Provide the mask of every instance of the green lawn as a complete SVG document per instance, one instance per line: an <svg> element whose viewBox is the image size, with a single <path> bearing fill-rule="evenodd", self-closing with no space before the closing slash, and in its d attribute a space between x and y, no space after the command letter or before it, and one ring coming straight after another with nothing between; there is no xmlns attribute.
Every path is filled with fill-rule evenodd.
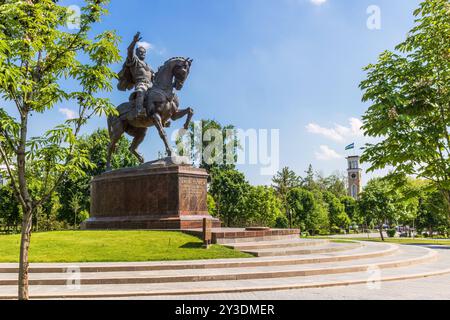
<svg viewBox="0 0 450 320"><path fill-rule="evenodd" d="M229 258L243 258L252 256L214 244L207 250L202 248L202 241L195 237L178 232L140 231L66 231L60 232L36 233L32 235L30 251L30 262L125 262L175 260L187 260ZM18 262L20 235L0 235L0 262Z"/></svg>
<svg viewBox="0 0 450 320"><path fill-rule="evenodd" d="M438 245L449 246L450 244L450 239L448 240L423 239L401 238L385 238L386 242L390 243L403 244L407 244L411 245L415 244L422 245ZM351 240L359 241L363 241L382 242L381 238L352 238ZM348 240L340 239L336 240L346 241ZM337 241L335 240L337 239L333 238L333 242ZM325 237L320 237L323 238Z"/></svg>

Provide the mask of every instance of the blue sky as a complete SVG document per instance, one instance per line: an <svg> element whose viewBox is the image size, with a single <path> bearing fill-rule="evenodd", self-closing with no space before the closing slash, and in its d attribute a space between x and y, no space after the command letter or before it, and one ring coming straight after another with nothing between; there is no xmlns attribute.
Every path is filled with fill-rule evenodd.
<svg viewBox="0 0 450 320"><path fill-rule="evenodd" d="M141 31L145 41L153 45L147 60L155 69L171 56L193 57L194 61L190 77L179 95L183 106L192 106L196 110L195 119L209 118L244 129L280 129L280 167L288 166L301 175L310 163L325 174L346 170L345 146L353 142L360 146L367 140L360 136L359 121L367 106L361 102L361 92L357 86L364 77L362 68L369 63L375 62L378 54L402 41L413 24L412 12L420 0L150 0L113 0L109 6L109 14L95 30L115 29L123 39L121 46L123 56L135 32ZM74 105L59 105L52 113L35 117L31 134L36 134L63 120L65 115L57 109L77 110ZM148 160L155 158L163 146L155 130L151 130L140 149ZM381 11L381 30L369 30L365 24L370 15L366 12L369 5L377 5ZM265 184L270 182L271 177L260 175L260 166L240 166L252 183ZM119 104L127 100L129 93L114 92L108 95L114 103ZM105 127L106 119L95 118L84 130L89 132L99 127ZM69 0L62 3L67 5L83 3ZM119 72L120 63L113 68ZM173 125L180 128L181 122Z"/></svg>

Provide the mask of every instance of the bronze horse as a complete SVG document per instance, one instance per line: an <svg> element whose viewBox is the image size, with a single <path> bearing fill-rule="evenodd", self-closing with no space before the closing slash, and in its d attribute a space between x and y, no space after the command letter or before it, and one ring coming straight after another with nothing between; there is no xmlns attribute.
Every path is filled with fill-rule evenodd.
<svg viewBox="0 0 450 320"><path fill-rule="evenodd" d="M115 151L117 143L124 133L126 133L134 138L129 149L135 156L139 159L140 163L144 163L144 158L137 151L138 146L142 143L146 135L147 129L152 126L156 127L161 138L165 145L166 150L168 157L172 156L172 152L164 128L170 126L170 120L175 121L185 116L188 116L183 129L187 130L194 113L193 109L189 108L179 110L179 99L174 92L174 89L181 90L189 74L191 65L193 60L180 57L168 59L159 69L155 76L153 87L147 91L144 104L147 112L147 116L143 118L136 118L132 117L134 93L130 96L130 102L121 104L117 109L119 116L112 116L108 117L108 129L110 137L110 143L108 151L107 166L107 170L111 170L111 159L112 155Z"/></svg>

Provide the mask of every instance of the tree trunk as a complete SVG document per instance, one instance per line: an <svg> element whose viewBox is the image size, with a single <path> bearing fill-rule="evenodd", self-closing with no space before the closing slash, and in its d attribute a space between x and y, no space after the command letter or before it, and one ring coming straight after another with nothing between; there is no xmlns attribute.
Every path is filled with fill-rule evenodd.
<svg viewBox="0 0 450 320"><path fill-rule="evenodd" d="M18 174L19 190L22 201L21 202L23 213L22 230L20 247L18 296L19 300L29 300L28 280L29 256L28 257L32 229L33 205L28 188L26 174L26 153L25 155L26 148L27 134L28 114L26 110L23 110L23 114L21 116L21 124L20 141L17 153L17 164Z"/></svg>
<svg viewBox="0 0 450 320"><path fill-rule="evenodd" d="M28 300L29 298L28 281L29 283L29 249L31 237L32 221L32 209L28 209L23 218L22 229L20 248L19 276L19 280L18 295L19 300Z"/></svg>
<svg viewBox="0 0 450 320"><path fill-rule="evenodd" d="M379 231L380 231L380 235L383 242L385 241L383 233L383 227L381 224Z"/></svg>
<svg viewBox="0 0 450 320"><path fill-rule="evenodd" d="M442 192L444 196L445 201L447 206L449 215L448 216L449 222L450 220L450 190L443 190Z"/></svg>
<svg viewBox="0 0 450 320"><path fill-rule="evenodd" d="M286 209L286 214L288 218L289 224L289 228L292 229L292 217L291 213L289 209Z"/></svg>

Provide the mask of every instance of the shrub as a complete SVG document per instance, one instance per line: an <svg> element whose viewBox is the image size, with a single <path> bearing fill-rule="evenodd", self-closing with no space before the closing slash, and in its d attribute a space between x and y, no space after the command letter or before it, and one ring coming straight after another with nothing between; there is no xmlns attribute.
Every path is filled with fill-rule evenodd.
<svg viewBox="0 0 450 320"><path fill-rule="evenodd" d="M278 216L275 223L275 227L281 229L285 229L289 228L289 223L287 217L283 216Z"/></svg>
<svg viewBox="0 0 450 320"><path fill-rule="evenodd" d="M385 232L387 232L388 237L392 238L395 237L396 233L397 233L396 229L389 229Z"/></svg>
<svg viewBox="0 0 450 320"><path fill-rule="evenodd" d="M331 229L331 233L334 234L340 234L341 232L341 228L340 228L336 226L332 226Z"/></svg>

